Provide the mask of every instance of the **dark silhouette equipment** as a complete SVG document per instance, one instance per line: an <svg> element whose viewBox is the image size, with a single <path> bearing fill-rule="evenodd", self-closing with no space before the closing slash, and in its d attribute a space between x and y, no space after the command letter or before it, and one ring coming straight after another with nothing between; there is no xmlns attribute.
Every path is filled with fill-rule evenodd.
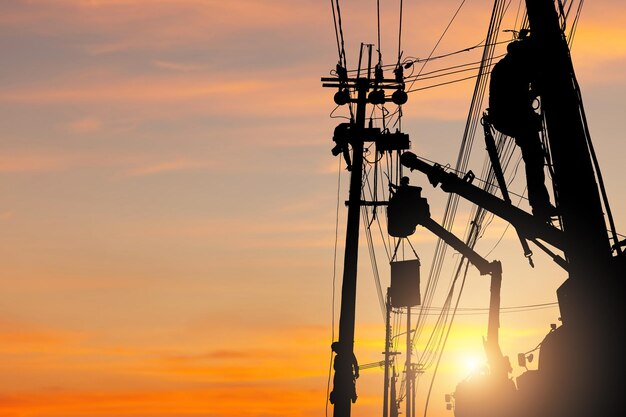
<svg viewBox="0 0 626 417"><path fill-rule="evenodd" d="M536 99L536 95L531 86L533 82L533 66L534 60L533 43L528 37L508 43L506 56L493 66L490 79L488 116L485 117L485 121L503 134L514 138L521 151L525 164L529 201L535 215L542 220L547 221L556 214L555 207L551 205L549 195L545 185L544 169L545 165L545 154L539 133L542 126L541 116L533 108L532 102Z"/></svg>
<svg viewBox="0 0 626 417"><path fill-rule="evenodd" d="M457 417L610 417L623 415L622 399L625 393L626 353L626 255L617 236L585 117L582 101L561 19L565 20L565 14L557 12L554 0L525 0L529 24L507 48L507 55L492 68L488 110L483 120L487 151L503 198L498 197L473 184L474 174L470 171L461 177L437 164L428 163L409 151L408 135L366 126L366 106L392 102L403 105L407 97L400 63L396 69L396 78L383 78L380 64L372 68L372 45L365 46L370 56L364 56L362 47L356 77L350 77L343 66L337 66L337 77L323 78L323 86L336 89L335 103L350 106L351 121L335 128L333 155L342 155L351 171L339 332L339 341L333 344L335 354L333 386L330 399L334 406L334 417L350 417L352 403L356 401L356 382L359 370L354 351L355 312L360 212L362 207L387 205L388 233L401 240L413 234L419 224L438 236L460 253L484 275L491 275L489 318L485 350L490 369L460 383L448 402ZM365 142L375 142L377 157L385 152L402 152L400 162L404 167L424 173L434 187L440 185L443 191L457 194L509 222L517 231L525 256L530 257L529 241L547 254L566 272L567 278L557 290L561 326L554 325L536 348L517 357L521 367L531 360L534 351L538 351L537 369L528 369L513 382L509 377L510 363L500 350L498 335L502 267L499 261L489 262L431 218L427 201L421 195L421 187L410 186L406 177L397 185L390 184L390 201L361 201ZM406 417L411 416L409 386L415 370L410 362L410 308L422 301L417 298L404 298L405 292L419 294L419 263L392 266L392 286L387 295L386 363L384 417L398 415L395 387L396 373L389 377L387 367L390 361L389 320L392 304L407 307L407 371ZM513 138L524 159L531 214L513 205L509 196L491 129ZM550 167L555 205L550 202L544 170L547 163ZM556 215L559 221L557 227L551 222ZM390 402L386 394L389 387L392 393ZM385 90L394 90L391 99Z"/></svg>
<svg viewBox="0 0 626 417"><path fill-rule="evenodd" d="M346 238L339 324L339 351L335 358L332 397L334 417L348 417L351 413L351 404L356 401L355 376L355 368L356 358L353 350L354 340L358 250L361 207L365 205L383 205L387 202L375 202L365 203L361 200L364 144L368 142L375 142L377 153L399 151L408 149L410 144L408 135L398 132L392 133L366 125L366 108L368 104L391 102L394 98L393 93L391 99L384 94L378 93L370 97L369 92L387 90L404 91L405 86L403 77L397 75L391 79L381 78L382 72L377 70L372 75L372 45L364 45L368 53L364 56L362 46L360 62L367 62L362 74L360 64L356 77L350 77L342 64L337 66L337 77L322 77L322 86L337 89L334 98L337 105L356 104L356 111L348 124L337 125L333 139L335 144L331 152L336 156L342 154L351 172L346 232ZM396 99L405 98L400 94ZM351 96L354 90L356 97Z"/></svg>
<svg viewBox="0 0 626 417"><path fill-rule="evenodd" d="M411 259L413 260L395 261L391 262L391 282L390 291L391 305L394 307L413 307L421 304L420 281L420 263L419 259Z"/></svg>
<svg viewBox="0 0 626 417"><path fill-rule="evenodd" d="M433 186L440 184L444 191L456 193L510 222L521 234L547 253L568 273L568 279L557 289L562 325L553 327L541 343L538 369L527 371L516 379L517 385L512 397L503 394L499 387L488 383L458 384L455 412L456 417L514 416L519 417L568 417L615 416L623 414L624 377L626 369L624 324L626 256L609 240L603 206L610 212L604 191L598 185L597 167L568 47L552 0L526 0L530 29L529 38L514 42L507 55L494 69L487 122L502 133L513 136L520 147L526 165L529 196L534 215L530 216L503 200L482 192L471 184L471 176L466 180L444 171L440 166L427 164L408 151L402 155L402 165L425 172ZM538 120L530 103L535 94L539 97L550 151L556 209L562 224L560 231L545 221L553 210L546 204L543 171L545 153L541 149ZM541 240L563 251L564 257L552 253ZM528 74L528 62L533 67Z"/></svg>
<svg viewBox="0 0 626 417"><path fill-rule="evenodd" d="M456 415L464 416L463 411L469 409L478 410L485 415L500 415L504 416L514 400L516 392L514 383L507 377L512 371L508 356L503 356L499 343L499 331L500 297L502 277L502 267L499 261L490 262L486 260L460 239L437 223L430 217L428 204L426 199L420 197L409 200L397 200L401 190L408 190L408 181L406 181L391 199L389 207L395 209L389 211L389 224L402 223L401 229L408 230L414 230L417 225L423 226L465 257L478 269L481 275L491 275L490 301L487 334L484 346L489 367L487 372L472 377L472 381L463 381L457 388L455 395L456 405L461 412ZM394 276L392 268L392 290ZM415 291L408 288L404 291ZM405 201L411 202L404 205Z"/></svg>
<svg viewBox="0 0 626 417"><path fill-rule="evenodd" d="M335 372L333 383L334 388L330 395L330 401L333 405L339 399L348 397L353 404L357 400L356 387L356 381L359 377L359 368L357 360L352 350L343 346L338 342L332 342L331 347L332 351L336 353L334 360L333 368Z"/></svg>

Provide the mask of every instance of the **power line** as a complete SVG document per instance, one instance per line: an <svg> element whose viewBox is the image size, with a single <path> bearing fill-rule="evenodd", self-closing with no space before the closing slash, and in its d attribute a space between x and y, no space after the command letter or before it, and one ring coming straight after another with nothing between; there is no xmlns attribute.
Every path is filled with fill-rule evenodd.
<svg viewBox="0 0 626 417"><path fill-rule="evenodd" d="M403 11L403 0L400 0L399 24L398 39L398 50L397 65L401 64L400 63L402 52L401 46L402 34Z"/></svg>
<svg viewBox="0 0 626 417"><path fill-rule="evenodd" d="M342 56L338 29L337 19L334 0L330 0L332 11L334 26L334 28L336 39L339 61L341 63Z"/></svg>
<svg viewBox="0 0 626 417"><path fill-rule="evenodd" d="M451 19L433 48L430 53L429 56L424 62L420 70L417 75L418 77L421 73L421 72L429 61L440 43L456 18L458 14L463 6L465 4L466 0L462 0L462 1ZM412 83L410 87L409 85L409 90L412 86Z"/></svg>
<svg viewBox="0 0 626 417"><path fill-rule="evenodd" d="M335 228L334 249L333 264L332 287L331 323L331 344L335 339L335 307L336 285L337 248L338 244L338 234L339 212L340 200L341 178L341 159L338 157L338 177L337 182L336 215ZM328 416L328 405L329 401L330 385L332 370L333 353L331 349L330 355L328 373L327 387L325 409L326 416Z"/></svg>
<svg viewBox="0 0 626 417"><path fill-rule="evenodd" d="M338 23L340 37L341 43L341 48L339 60L343 65L344 68L347 68L347 63L345 51L345 45L342 24L341 12L340 9L339 0L336 0L337 21ZM343 62L342 63L342 58L343 58Z"/></svg>
<svg viewBox="0 0 626 417"><path fill-rule="evenodd" d="M520 310L537 308L542 307L551 307L558 306L558 302L549 302L547 303L540 303L523 305L515 306L501 307L500 309L501 311ZM489 308L483 307L460 307L456 310L467 312L471 311L476 312L489 311ZM426 307L425 310L430 311L439 311L444 310L447 308L442 306L443 307Z"/></svg>

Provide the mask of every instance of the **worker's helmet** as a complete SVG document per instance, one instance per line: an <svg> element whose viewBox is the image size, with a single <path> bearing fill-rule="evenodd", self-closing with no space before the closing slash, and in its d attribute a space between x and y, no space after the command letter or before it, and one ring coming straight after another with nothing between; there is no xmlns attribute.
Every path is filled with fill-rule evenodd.
<svg viewBox="0 0 626 417"><path fill-rule="evenodd" d="M511 42L507 45L507 53L513 53L513 54L520 51L521 47L521 42L516 40Z"/></svg>

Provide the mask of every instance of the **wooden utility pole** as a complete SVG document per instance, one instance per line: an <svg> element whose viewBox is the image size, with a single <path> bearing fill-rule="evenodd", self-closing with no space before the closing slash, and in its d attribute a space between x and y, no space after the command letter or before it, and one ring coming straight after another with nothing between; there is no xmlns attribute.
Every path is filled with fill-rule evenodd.
<svg viewBox="0 0 626 417"><path fill-rule="evenodd" d="M353 355L354 341L358 252L362 180L363 153L364 141L359 133L365 128L365 114L369 82L368 78L358 78L357 83L357 101L356 119L354 127L355 131L350 142L352 149L352 167L349 194L345 252L339 328L339 344L342 351L339 355ZM349 417L351 412L351 390L344 384L353 379L351 366L344 366L335 368L335 381L340 381L344 383L343 387L335 387L341 394L336 398L334 406L334 417Z"/></svg>
<svg viewBox="0 0 626 417"><path fill-rule="evenodd" d="M400 133L381 132L381 129L366 125L366 104L383 104L389 100L399 105L406 103L404 79L401 74L391 79L384 79L381 67L377 68L372 78L372 59L373 45L367 45L367 69L361 77L361 60L356 78L348 78L346 69L338 66L336 78L322 78L323 87L338 88L334 102L339 105L356 104L356 111L350 122L340 124L335 131L334 141L336 145L332 152L335 156L343 154L351 173L349 193L343 276L339 325L339 341L332 344L335 352L333 387L331 394L331 401L334 405L333 417L350 417L351 403L356 401L355 376L356 358L354 353L355 316L359 236L361 209L363 205L373 206L386 205L386 202L365 202L361 200L364 151L364 142L375 142L377 151L382 153L405 150L410 146L408 135ZM389 99L384 93L385 88L396 90ZM356 99L351 96L350 91L356 91ZM352 150L349 154L348 144Z"/></svg>

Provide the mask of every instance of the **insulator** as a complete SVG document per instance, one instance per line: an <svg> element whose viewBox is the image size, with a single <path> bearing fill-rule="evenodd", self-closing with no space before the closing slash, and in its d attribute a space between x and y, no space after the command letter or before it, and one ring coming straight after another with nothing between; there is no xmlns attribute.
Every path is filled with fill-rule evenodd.
<svg viewBox="0 0 626 417"><path fill-rule="evenodd" d="M350 100L350 94L348 89L340 89L334 96L334 101L337 105L341 106L347 104Z"/></svg>
<svg viewBox="0 0 626 417"><path fill-rule="evenodd" d="M380 65L376 65L375 70L375 79L378 81L380 81L384 79L384 75L382 67Z"/></svg>
<svg viewBox="0 0 626 417"><path fill-rule="evenodd" d="M405 104L408 100L408 96L406 92L403 90L396 90L392 95L392 102L398 105L402 105Z"/></svg>
<svg viewBox="0 0 626 417"><path fill-rule="evenodd" d="M375 90L369 93L368 98L369 102L376 105L377 104L384 104L385 100L385 96L384 92L381 88L380 90Z"/></svg>
<svg viewBox="0 0 626 417"><path fill-rule="evenodd" d="M397 82L403 82L404 78L403 71L403 67L399 65L394 71L395 78Z"/></svg>

